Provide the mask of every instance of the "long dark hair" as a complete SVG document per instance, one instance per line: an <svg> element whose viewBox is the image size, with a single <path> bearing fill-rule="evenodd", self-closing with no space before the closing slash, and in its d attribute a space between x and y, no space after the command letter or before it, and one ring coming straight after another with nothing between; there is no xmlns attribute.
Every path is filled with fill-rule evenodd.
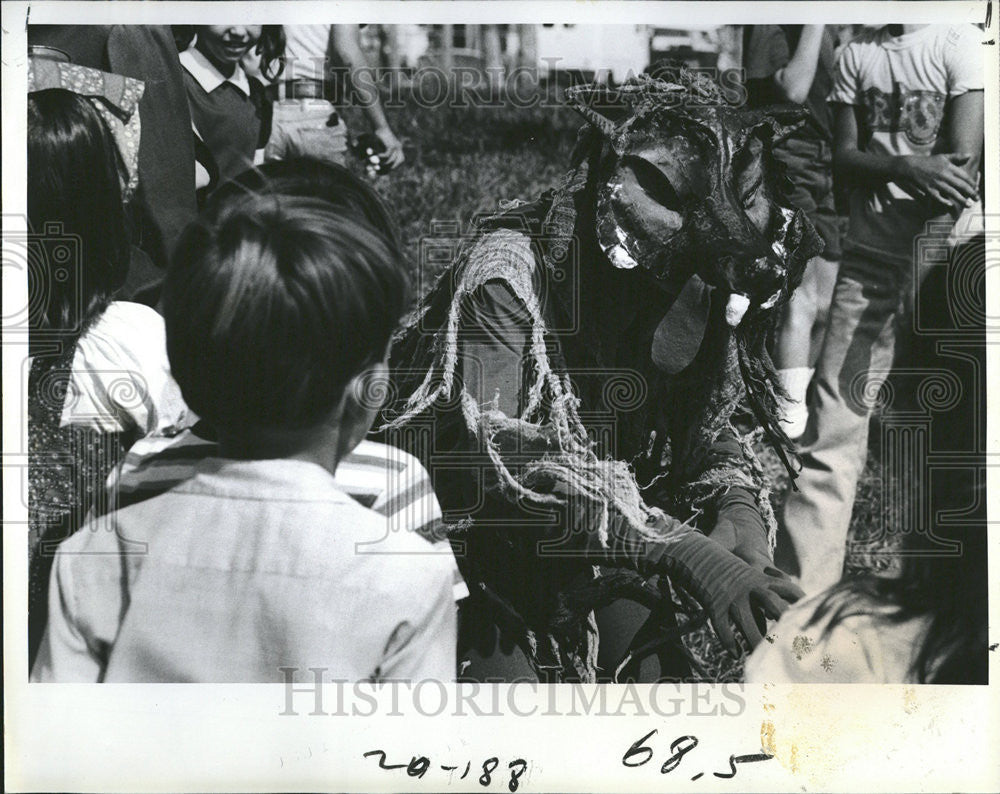
<svg viewBox="0 0 1000 794"><path fill-rule="evenodd" d="M904 537L901 551L903 558L899 577L865 574L844 579L825 597L813 614L810 626L830 616L824 634L846 619L857 616L873 616L891 626L924 616L929 622L909 669L910 678L919 683L962 684L986 684L988 679L987 634L987 536L985 525L963 531L939 530L933 537L912 531Z"/></svg>
<svg viewBox="0 0 1000 794"><path fill-rule="evenodd" d="M30 329L74 341L100 315L127 278L130 256L128 225L122 190L125 167L112 133L88 99L64 89L49 89L28 94L27 151L28 218L32 233L32 244L38 246L29 271Z"/></svg>
<svg viewBox="0 0 1000 794"><path fill-rule="evenodd" d="M286 39L283 26L279 25L264 25L257 46L257 51L260 55L260 67L262 75L269 81L274 81L283 73L285 65L285 55Z"/></svg>

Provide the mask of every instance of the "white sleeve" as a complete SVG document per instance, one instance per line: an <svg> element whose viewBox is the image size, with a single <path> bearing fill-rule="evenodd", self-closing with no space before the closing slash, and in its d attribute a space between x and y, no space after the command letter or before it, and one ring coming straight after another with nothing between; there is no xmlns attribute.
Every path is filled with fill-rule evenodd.
<svg viewBox="0 0 1000 794"><path fill-rule="evenodd" d="M103 663L93 655L83 634L73 620L75 597L70 557L61 551L57 551L50 580L49 593L48 624L30 676L31 682L92 683L99 682L103 674Z"/></svg>
<svg viewBox="0 0 1000 794"><path fill-rule="evenodd" d="M114 302L79 341L73 363L73 400L67 399L61 423L83 425L107 432L138 430L139 434L161 433L189 426L196 420L185 404L179 388L171 374L166 349L164 319L150 307L128 302Z"/></svg>
<svg viewBox="0 0 1000 794"><path fill-rule="evenodd" d="M437 585L430 589L426 590L428 609L418 625L402 624L395 631L387 646L386 655L380 667L384 679L413 681L428 680L452 682L456 679L457 663L457 610L453 593L451 570L440 560L435 561Z"/></svg>
<svg viewBox="0 0 1000 794"><path fill-rule="evenodd" d="M885 683L877 637L871 636L871 623L866 620L849 619L828 630L828 621L810 624L813 613L821 600L822 596L795 605L767 632L765 639L746 660L745 681L752 684L771 683Z"/></svg>
<svg viewBox="0 0 1000 794"><path fill-rule="evenodd" d="M384 500L377 500L371 508L387 516L394 531L413 532L431 541L441 522L442 513L428 473L417 458L402 450L387 446L387 476Z"/></svg>
<svg viewBox="0 0 1000 794"><path fill-rule="evenodd" d="M862 105L862 100L858 87L859 69L857 47L849 43L841 52L836 64L833 86L827 101L833 103L839 103L851 105Z"/></svg>
<svg viewBox="0 0 1000 794"><path fill-rule="evenodd" d="M972 25L963 25L950 29L945 48L945 66L948 78L948 97L952 98L971 91L984 90L983 48L981 44L982 36L978 28Z"/></svg>

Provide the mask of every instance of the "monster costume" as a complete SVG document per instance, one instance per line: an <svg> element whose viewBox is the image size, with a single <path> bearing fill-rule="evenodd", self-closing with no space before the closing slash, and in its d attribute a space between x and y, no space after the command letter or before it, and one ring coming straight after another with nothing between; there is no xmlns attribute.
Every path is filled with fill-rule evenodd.
<svg viewBox="0 0 1000 794"><path fill-rule="evenodd" d="M803 215L777 205L782 185L769 149L790 117L726 106L715 85L683 73L675 83L642 76L617 89L581 88L571 92L571 101L590 123L582 130L572 169L560 185L532 203L511 206L477 224L476 232L399 334L392 348L393 389L386 411L387 438L423 458L451 526L450 537L467 581L505 637L513 637L543 680L597 680L598 639L593 610L623 596L655 606L687 593L704 607L721 639L732 648L731 619L752 645L759 640L763 616L777 616L799 591L769 566L775 525L763 471L752 448L753 432L761 432L782 453L789 443L777 424L779 388L764 344L777 309L786 301L820 242ZM741 411L751 418L751 430L739 428Z"/></svg>

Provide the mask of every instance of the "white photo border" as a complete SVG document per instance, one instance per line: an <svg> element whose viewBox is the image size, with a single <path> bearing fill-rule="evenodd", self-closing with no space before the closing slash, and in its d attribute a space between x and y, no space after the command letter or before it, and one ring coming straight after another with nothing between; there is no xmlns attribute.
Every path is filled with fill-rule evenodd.
<svg viewBox="0 0 1000 794"><path fill-rule="evenodd" d="M669 690L627 685L556 687L522 685L411 687L373 691L327 684L319 710L307 681L289 704L282 685L27 685L25 620L27 583L26 509L20 499L23 462L18 455L26 402L20 376L27 348L8 338L3 346L4 539L4 696L6 789L13 791L99 791L508 790L508 762L524 757L528 768L519 781L521 791L799 791L1000 791L1000 653L990 653L990 687L686 685ZM742 25L780 20L791 23L985 22L986 2L519 2L386 2L59 2L3 2L3 232L21 230L25 215L26 23L133 24L247 21L252 23L309 22L324 16L343 22L554 22L683 25L699 15ZM1000 43L982 47L986 80L986 216L1000 220L1000 157L997 53ZM376 757L363 754L382 748L390 765L426 755L434 766L459 764L451 779L430 771L422 778L380 768ZM661 775L672 740L697 735L700 744L683 768ZM759 753L764 746L776 749L775 761L744 767L733 781L713 774L727 770L730 755ZM28 289L21 273L10 272L4 250L3 309L24 304ZM988 456L1000 454L1000 388L988 388ZM654 762L637 769L623 765L622 756L634 742L653 730ZM1000 317L1000 271L987 270L987 317ZM990 533L990 592L999 593L1000 537ZM1000 471L988 466L988 515L1000 511ZM988 384L1000 377L1000 345L988 343ZM498 757L497 778L485 787L478 781L485 758ZM990 641L1000 641L1000 598L990 603ZM989 237L988 263L1000 262L1000 233ZM998 43L998 22L994 15L983 38ZM468 760L473 770L459 780Z"/></svg>

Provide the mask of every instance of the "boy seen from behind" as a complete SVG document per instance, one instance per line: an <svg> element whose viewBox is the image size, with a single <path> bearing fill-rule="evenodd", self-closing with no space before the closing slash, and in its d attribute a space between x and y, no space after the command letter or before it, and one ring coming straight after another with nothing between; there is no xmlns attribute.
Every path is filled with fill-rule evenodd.
<svg viewBox="0 0 1000 794"><path fill-rule="evenodd" d="M81 531L60 546L52 579L50 624L32 678L43 681L282 682L282 668L320 668L328 680L455 679L456 627L452 557L412 532L386 532L385 516L361 506L333 480L339 462L360 444L375 417L389 340L407 303L408 284L395 243L359 218L347 218L321 199L251 193L229 194L184 234L165 286L164 305L171 369L192 409L212 426L218 437L218 455L198 461L192 475L166 491L105 516L101 531Z"/></svg>

